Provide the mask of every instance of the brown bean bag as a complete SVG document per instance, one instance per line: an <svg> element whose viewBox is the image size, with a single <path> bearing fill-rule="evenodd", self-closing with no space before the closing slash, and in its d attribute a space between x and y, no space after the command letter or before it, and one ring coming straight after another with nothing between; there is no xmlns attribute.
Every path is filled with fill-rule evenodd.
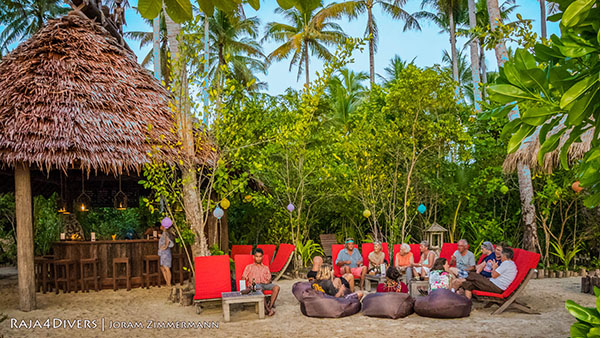
<svg viewBox="0 0 600 338"><path fill-rule="evenodd" d="M357 297L336 298L315 290L311 288L304 291L302 295L301 310L303 314L310 317L325 318L339 318L349 316L358 313L361 308L361 303Z"/></svg>
<svg viewBox="0 0 600 338"><path fill-rule="evenodd" d="M307 282L297 282L293 285L292 290L293 295L295 296L298 301L302 303L302 295L304 291L308 289L312 289L312 284L313 283L305 281Z"/></svg>
<svg viewBox="0 0 600 338"><path fill-rule="evenodd" d="M406 317L414 312L413 308L415 300L409 295L405 293L391 292L385 292L381 293L373 293L365 296L362 301L362 311L364 315L374 317L379 317L396 319Z"/></svg>
<svg viewBox="0 0 600 338"><path fill-rule="evenodd" d="M414 310L418 315L426 317L439 318L455 318L466 317L470 315L472 304L471 300L463 296L446 289L436 289L429 293L429 295L424 297L418 297L415 302Z"/></svg>

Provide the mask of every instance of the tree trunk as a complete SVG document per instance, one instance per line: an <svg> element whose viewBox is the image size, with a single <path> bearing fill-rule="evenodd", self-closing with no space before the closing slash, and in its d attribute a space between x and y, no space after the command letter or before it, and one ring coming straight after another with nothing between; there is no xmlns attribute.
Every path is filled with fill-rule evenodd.
<svg viewBox="0 0 600 338"><path fill-rule="evenodd" d="M165 14L170 52L171 50L172 67L174 74L179 79L172 84L177 87L173 89L176 110L175 114L177 122L177 127L182 144L182 159L183 165L181 165L183 184L183 199L186 219L187 223L195 234L195 240L192 246L192 251L194 256L204 256L208 254L208 248L204 229L205 225L202 219L199 207L196 170L194 160L195 154L192 123L189 108L187 90L187 82L185 65L178 64L179 56L179 43L177 38L181 29L180 25L172 21L170 17Z"/></svg>
<svg viewBox="0 0 600 338"><path fill-rule="evenodd" d="M546 15L546 5L545 0L541 0L539 1L540 5L540 13L541 33L541 37L546 40L547 34Z"/></svg>
<svg viewBox="0 0 600 338"><path fill-rule="evenodd" d="M161 58L160 53L161 55L160 36L160 13L153 21L153 54L154 74L155 78L160 81L162 80L161 73Z"/></svg>
<svg viewBox="0 0 600 338"><path fill-rule="evenodd" d="M309 61L308 44L306 41L304 44L304 49L305 67L306 85L308 88L309 84Z"/></svg>
<svg viewBox="0 0 600 338"><path fill-rule="evenodd" d="M522 214L524 223L523 248L530 251L537 251L538 245L537 227L535 217L535 206L533 203L533 188L530 168L525 163L517 162L519 187L521 200ZM501 18L497 0L487 0L487 4L492 32L496 29ZM495 53L499 68L508 60L508 54L504 43L500 42L495 47ZM509 122L519 117L519 113L518 106L517 106L508 114Z"/></svg>
<svg viewBox="0 0 600 338"><path fill-rule="evenodd" d="M487 73L486 66L485 61L486 63L485 51L484 46L480 44L479 48L480 48L479 56L480 58L480 66L481 76L481 80L483 84L487 84Z"/></svg>
<svg viewBox="0 0 600 338"><path fill-rule="evenodd" d="M370 78L371 86L375 83L374 54L374 41L373 20L372 7L367 7L368 19L368 29L370 38L369 43L369 51L370 73Z"/></svg>
<svg viewBox="0 0 600 338"><path fill-rule="evenodd" d="M456 25L454 20L454 16L451 10L449 14L450 32L451 55L452 59L452 69L453 79L457 82L459 82L458 63L457 57L456 40Z"/></svg>
<svg viewBox="0 0 600 338"><path fill-rule="evenodd" d="M203 98L204 106L204 119L203 119L205 126L208 126L209 116L209 108L208 110L209 102L209 94L208 96L209 83L208 85L209 79L208 67L209 61L209 19L207 14L205 12L204 19L204 54L206 62L205 67L206 71L204 85L204 94Z"/></svg>
<svg viewBox="0 0 600 338"><path fill-rule="evenodd" d="M471 66L473 87L474 101L473 103L476 113L481 113L481 107L480 103L482 96L479 84L480 84L479 67L478 44L478 39L473 38L470 43L470 48ZM475 4L474 0L468 0L469 22L470 28L473 29L476 27L476 19Z"/></svg>
<svg viewBox="0 0 600 338"><path fill-rule="evenodd" d="M30 173L29 165L22 163L15 164L15 195L17 230L17 256L18 278L19 304L19 309L26 312L34 310L36 306L34 260L33 223L32 201Z"/></svg>

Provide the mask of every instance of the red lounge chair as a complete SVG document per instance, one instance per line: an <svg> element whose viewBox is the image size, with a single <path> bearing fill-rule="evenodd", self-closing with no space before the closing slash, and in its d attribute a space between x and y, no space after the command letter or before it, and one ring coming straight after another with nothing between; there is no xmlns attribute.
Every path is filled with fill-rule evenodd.
<svg viewBox="0 0 600 338"><path fill-rule="evenodd" d="M212 256L194 257L195 272L194 276L195 288L194 301L196 305L196 312L199 314L202 310L199 302L215 300L220 300L222 292L231 292L230 267L229 255L220 255L218 256Z"/></svg>
<svg viewBox="0 0 600 338"><path fill-rule="evenodd" d="M420 245L418 244L409 244L410 247L413 254L414 263L418 263L420 260L420 256L421 254L420 249ZM394 244L393 249L393 256L394 264L395 266L395 262L396 254L400 252L401 244Z"/></svg>
<svg viewBox="0 0 600 338"><path fill-rule="evenodd" d="M337 259L337 257L339 253L345 246L344 244L336 244L332 245L332 259L334 270L334 274L337 278L342 276L340 269L340 267L335 263ZM355 275L353 274L355 278L356 278L360 279L361 275ZM358 247L355 247L355 250L358 250ZM364 261L364 256L363 258L363 263Z"/></svg>
<svg viewBox="0 0 600 338"><path fill-rule="evenodd" d="M274 258L275 255L276 245L270 244L260 244L256 247L263 250L264 255L268 255L271 259ZM265 259L263 259L264 264L268 265L267 264ZM269 263L271 263L270 260Z"/></svg>
<svg viewBox="0 0 600 338"><path fill-rule="evenodd" d="M511 307L524 312L532 314L540 314L530 307L523 303L517 301L517 297L521 294L536 271L537 266L540 258L540 254L520 249L513 249L515 254L513 259L518 270L517 274L514 280L502 294L474 290L473 295L479 300L486 302L486 307L494 303L501 306L491 314L499 314Z"/></svg>
<svg viewBox="0 0 600 338"><path fill-rule="evenodd" d="M270 270L272 274L278 274L272 281L274 282L280 279L290 263L292 259L295 250L295 246L291 244L282 243L280 244L276 254L270 266Z"/></svg>
<svg viewBox="0 0 600 338"><path fill-rule="evenodd" d="M243 255L239 254L241 255L236 255L236 258L234 260L235 267L236 285L236 289L240 292L240 283L243 272L246 266L253 263L254 261L253 255ZM267 255L264 255L263 262L269 268L269 263L266 263L268 258L271 258ZM265 290L262 292L266 295L271 295L273 291ZM250 287L250 285L246 285L246 289Z"/></svg>
<svg viewBox="0 0 600 338"><path fill-rule="evenodd" d="M252 254L252 245L233 245L231 250L230 252L230 256L233 260L237 254Z"/></svg>
<svg viewBox="0 0 600 338"><path fill-rule="evenodd" d="M440 258L445 258L449 263L454 253L457 249L457 243L443 243L440 253ZM455 263L454 265L451 266L455 266Z"/></svg>
<svg viewBox="0 0 600 338"><path fill-rule="evenodd" d="M369 263L368 256L374 249L374 247L373 243L363 243L362 245L363 265L369 267ZM382 243L382 250L385 254L385 258L389 265L390 259L389 261L389 256L388 243Z"/></svg>

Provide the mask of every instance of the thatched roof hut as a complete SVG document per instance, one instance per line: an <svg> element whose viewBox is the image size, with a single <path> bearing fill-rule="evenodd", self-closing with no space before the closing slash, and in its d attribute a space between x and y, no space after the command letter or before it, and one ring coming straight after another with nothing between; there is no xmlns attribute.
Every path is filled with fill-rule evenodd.
<svg viewBox="0 0 600 338"><path fill-rule="evenodd" d="M0 68L0 163L12 167L17 163L22 162L45 169L60 169L77 168L115 174L132 170L139 171L147 159L147 153L158 143L175 142L175 137L171 131L174 121L168 105L168 93L152 75L137 63L135 55L129 51L96 22L72 13L59 19L50 21L45 27L2 59ZM164 146L163 151L168 155L174 155L174 150Z"/></svg>
<svg viewBox="0 0 600 338"><path fill-rule="evenodd" d="M508 154L503 164L503 171L509 173L517 172L517 163L524 163L528 165L532 171L541 171L547 173L551 173L556 168L560 166L560 150L570 136L570 130L566 131L561 137L558 147L553 151L544 155L543 164L538 163L538 153L540 149L539 134L539 128L530 138L526 139L518 150L512 153ZM594 128L590 129L580 136L581 142L575 142L569 147L568 154L568 159L571 164L583 158L590 149L593 140ZM562 123L553 130L548 133L547 138L566 127Z"/></svg>

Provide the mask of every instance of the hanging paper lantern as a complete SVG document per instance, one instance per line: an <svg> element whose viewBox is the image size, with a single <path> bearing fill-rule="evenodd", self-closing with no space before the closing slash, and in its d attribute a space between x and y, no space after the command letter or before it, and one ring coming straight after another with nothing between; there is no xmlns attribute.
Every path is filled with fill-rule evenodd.
<svg viewBox="0 0 600 338"><path fill-rule="evenodd" d="M509 190L509 188L505 185L504 185L500 188L500 192L503 194L506 194Z"/></svg>
<svg viewBox="0 0 600 338"><path fill-rule="evenodd" d="M230 201L226 198L225 198L221 201L220 205L224 210L228 209L230 205Z"/></svg>
<svg viewBox="0 0 600 338"><path fill-rule="evenodd" d="M171 227L173 223L171 219L168 217L166 217L161 220L161 225L166 229L170 228Z"/></svg>
<svg viewBox="0 0 600 338"><path fill-rule="evenodd" d="M363 215L365 218L369 218L371 215L371 214L370 210L366 209L363 211Z"/></svg>
<svg viewBox="0 0 600 338"><path fill-rule="evenodd" d="M220 218L224 216L224 211L218 206L217 206L214 211L213 214L217 219L222 219Z"/></svg>
<svg viewBox="0 0 600 338"><path fill-rule="evenodd" d="M294 205L291 203L287 206L287 209L289 212L293 212L295 209Z"/></svg>
<svg viewBox="0 0 600 338"><path fill-rule="evenodd" d="M424 214L427 209L425 205L424 204L420 204L417 209L419 213Z"/></svg>
<svg viewBox="0 0 600 338"><path fill-rule="evenodd" d="M577 193L581 192L583 189L580 185L580 183L581 182L577 181L572 184L572 189Z"/></svg>

